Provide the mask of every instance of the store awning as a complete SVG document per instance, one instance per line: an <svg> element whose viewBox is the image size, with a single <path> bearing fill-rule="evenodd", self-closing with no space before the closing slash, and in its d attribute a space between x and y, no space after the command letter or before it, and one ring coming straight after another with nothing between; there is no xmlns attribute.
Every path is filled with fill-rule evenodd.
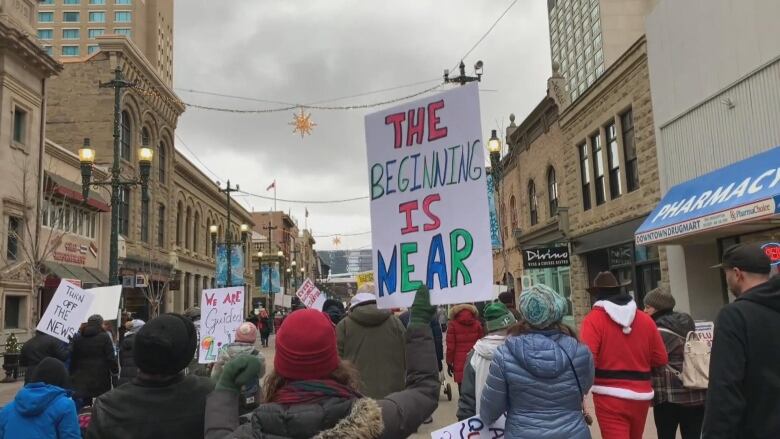
<svg viewBox="0 0 780 439"><path fill-rule="evenodd" d="M719 229L747 224L762 223L776 219L780 210L780 147L776 147L765 152L672 187L635 233L636 243L640 245L677 241L696 235L713 232Z"/></svg>
<svg viewBox="0 0 780 439"><path fill-rule="evenodd" d="M643 221L645 217L641 217L625 222L575 238L572 242L574 254L580 254L615 246L631 241L633 233L636 229Z"/></svg>
<svg viewBox="0 0 780 439"><path fill-rule="evenodd" d="M45 262L45 267L50 276L59 279L75 279L81 281L81 285L90 284L104 285L108 284L108 276L99 269L82 267L70 264L63 264L55 262ZM53 282L50 286L55 286Z"/></svg>
<svg viewBox="0 0 780 439"><path fill-rule="evenodd" d="M47 172L45 175L46 179L46 190L49 192L78 203L84 202L81 186L66 179L58 175ZM95 191L91 190L86 205L100 212L106 212L110 211L110 205Z"/></svg>

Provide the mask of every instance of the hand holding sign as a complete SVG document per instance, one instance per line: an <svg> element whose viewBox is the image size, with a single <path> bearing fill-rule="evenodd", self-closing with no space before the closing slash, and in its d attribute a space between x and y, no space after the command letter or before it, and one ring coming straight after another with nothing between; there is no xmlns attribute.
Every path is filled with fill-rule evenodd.
<svg viewBox="0 0 780 439"><path fill-rule="evenodd" d="M53 336L65 342L77 332L81 324L85 321L94 299L94 295L66 281L61 281L52 299L42 317L36 329L42 332Z"/></svg>
<svg viewBox="0 0 780 439"><path fill-rule="evenodd" d="M496 439L504 437L505 425L506 418L502 415L493 425L488 426L477 416L472 417L456 423L431 433L431 439L471 439L475 438L484 439Z"/></svg>

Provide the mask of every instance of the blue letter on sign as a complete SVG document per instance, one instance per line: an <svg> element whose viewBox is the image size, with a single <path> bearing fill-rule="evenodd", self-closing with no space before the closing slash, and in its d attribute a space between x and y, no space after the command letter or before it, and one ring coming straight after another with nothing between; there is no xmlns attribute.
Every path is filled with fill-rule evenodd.
<svg viewBox="0 0 780 439"><path fill-rule="evenodd" d="M378 277L379 297L383 297L385 286L387 289L387 294L390 295L396 291L397 279L397 259L396 248L394 245L389 267L386 267L384 259L380 251L378 249Z"/></svg>

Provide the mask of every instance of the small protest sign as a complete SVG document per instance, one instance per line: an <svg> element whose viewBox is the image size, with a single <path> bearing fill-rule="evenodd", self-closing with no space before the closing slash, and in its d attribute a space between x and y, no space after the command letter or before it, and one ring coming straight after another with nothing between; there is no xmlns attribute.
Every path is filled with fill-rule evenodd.
<svg viewBox="0 0 780 439"><path fill-rule="evenodd" d="M714 323L711 321L695 321L695 331L700 340L706 341L711 349L714 336Z"/></svg>
<svg viewBox="0 0 780 439"><path fill-rule="evenodd" d="M244 320L244 286L203 290L201 302L201 310L199 352L199 364L215 363L220 348L224 345L233 342L235 331Z"/></svg>
<svg viewBox="0 0 780 439"><path fill-rule="evenodd" d="M363 285L369 283L373 283L374 281L374 274L371 270L367 272L363 272L356 274L356 282L358 289Z"/></svg>
<svg viewBox="0 0 780 439"><path fill-rule="evenodd" d="M489 208L477 84L473 83L365 116L373 251L372 255L378 307L382 308L409 307L416 291L425 284L430 291L432 304L450 304L491 300L493 278Z"/></svg>
<svg viewBox="0 0 780 439"><path fill-rule="evenodd" d="M496 439L504 437L505 425L506 418L503 414L493 425L488 426L477 416L469 418L435 431L431 433L431 439L471 439L475 438L484 439Z"/></svg>
<svg viewBox="0 0 780 439"><path fill-rule="evenodd" d="M94 299L94 295L66 281L61 281L39 323L36 329L42 332L53 336L65 342L77 332L80 326L87 318Z"/></svg>
<svg viewBox="0 0 780 439"><path fill-rule="evenodd" d="M314 284L311 280L307 278L296 293L296 296L300 299L302 304L308 308L316 309L321 311L325 302L325 296Z"/></svg>

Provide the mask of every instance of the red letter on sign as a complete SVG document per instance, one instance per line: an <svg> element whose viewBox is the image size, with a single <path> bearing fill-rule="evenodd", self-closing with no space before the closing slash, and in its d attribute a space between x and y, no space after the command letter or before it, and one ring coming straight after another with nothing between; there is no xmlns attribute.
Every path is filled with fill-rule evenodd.
<svg viewBox="0 0 780 439"><path fill-rule="evenodd" d="M400 231L403 235L416 232L420 231L418 226L413 226L412 212L419 208L417 200L413 200L399 205L399 213L406 213L406 226Z"/></svg>
<svg viewBox="0 0 780 439"><path fill-rule="evenodd" d="M426 215L431 219L432 223L426 224L424 226L424 231L430 231L438 229L441 225L441 221L439 217L431 212L430 205L433 203L441 200L441 196L438 194L433 194L426 197L423 202L423 210Z"/></svg>
<svg viewBox="0 0 780 439"><path fill-rule="evenodd" d="M385 120L385 124L388 125L392 123L394 126L394 148L399 149L402 145L402 123L405 119L405 112L392 114L387 116Z"/></svg>
<svg viewBox="0 0 780 439"><path fill-rule="evenodd" d="M415 110L413 109L409 110L408 115L407 137L406 146L412 146L413 142L413 138L416 138L416 143L419 144L423 143L425 122L425 107L421 107L417 109L417 116L415 121Z"/></svg>
<svg viewBox="0 0 780 439"><path fill-rule="evenodd" d="M440 119L436 114L437 110L444 108L444 100L439 100L428 105L428 131L429 133L428 138L428 142L442 138L447 136L447 127L438 128L438 126Z"/></svg>

